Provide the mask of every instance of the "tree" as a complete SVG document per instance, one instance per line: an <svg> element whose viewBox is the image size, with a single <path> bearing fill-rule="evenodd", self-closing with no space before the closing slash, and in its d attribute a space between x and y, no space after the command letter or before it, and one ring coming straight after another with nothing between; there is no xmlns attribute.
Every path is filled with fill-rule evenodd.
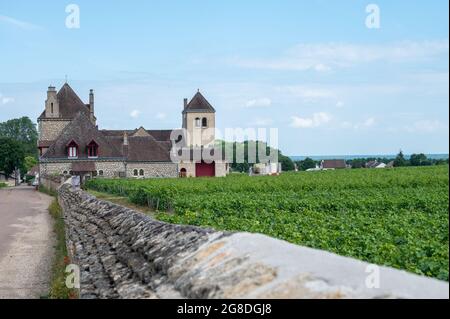
<svg viewBox="0 0 450 319"><path fill-rule="evenodd" d="M405 166L407 165L407 161L404 157L403 153L400 149L400 151L394 160L394 166L397 167Z"/></svg>
<svg viewBox="0 0 450 319"><path fill-rule="evenodd" d="M304 159L305 160L299 162L300 168L300 170L305 171L308 169L313 168L315 168L316 164L316 162L312 159L308 157Z"/></svg>
<svg viewBox="0 0 450 319"><path fill-rule="evenodd" d="M3 171L7 176L14 172L15 169L17 168L24 169L23 165L25 154L22 144L17 141L10 138L0 137L0 171Z"/></svg>
<svg viewBox="0 0 450 319"><path fill-rule="evenodd" d="M25 173L29 171L30 169L36 165L37 165L38 162L35 157L30 156L26 156L24 159L24 164L23 164L25 171Z"/></svg>
<svg viewBox="0 0 450 319"><path fill-rule="evenodd" d="M421 153L419 154L412 154L410 158L410 164L413 166L428 166L432 164L433 163L429 160L428 159L425 154Z"/></svg>
<svg viewBox="0 0 450 319"><path fill-rule="evenodd" d="M0 137L4 137L13 139L24 145L23 146L23 149L26 155L33 156L37 158L38 153L37 148L37 143L38 135L35 124L27 117L23 117L21 118L8 120L8 121L0 123Z"/></svg>
<svg viewBox="0 0 450 319"><path fill-rule="evenodd" d="M279 163L281 163L281 169L284 171L292 171L296 168L295 167L294 163L290 157L284 155L280 152L279 151L278 158Z"/></svg>

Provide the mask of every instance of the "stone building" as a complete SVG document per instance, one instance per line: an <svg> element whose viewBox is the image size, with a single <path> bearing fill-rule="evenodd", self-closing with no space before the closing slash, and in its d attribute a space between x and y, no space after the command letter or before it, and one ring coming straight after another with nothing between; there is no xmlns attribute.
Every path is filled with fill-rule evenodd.
<svg viewBox="0 0 450 319"><path fill-rule="evenodd" d="M218 151L214 161L207 161L190 156L199 150L211 149L214 154L215 110L200 92L196 93L189 103L185 98L182 114L182 127L187 133L181 142L182 146L190 150L190 155L179 160L174 160L171 155L174 151L173 146L176 141L171 135L180 137L181 135L171 134L177 130L149 130L142 127L132 130L103 130L98 128L97 121L94 110L94 92L90 89L88 105L84 103L66 82L58 92L51 85L48 89L45 109L38 118L39 136L38 145L40 157L39 162L39 168L40 176L65 174L78 175L83 178L100 177L148 178L169 177L226 176L229 166Z"/></svg>

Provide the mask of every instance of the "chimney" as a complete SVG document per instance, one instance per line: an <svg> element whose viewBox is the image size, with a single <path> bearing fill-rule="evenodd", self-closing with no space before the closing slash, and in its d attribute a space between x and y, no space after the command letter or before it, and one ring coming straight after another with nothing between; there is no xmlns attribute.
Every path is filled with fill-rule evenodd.
<svg viewBox="0 0 450 319"><path fill-rule="evenodd" d="M126 131L124 131L123 141L123 145L129 146L128 145L128 135Z"/></svg>
<svg viewBox="0 0 450 319"><path fill-rule="evenodd" d="M54 86L50 86L48 87L47 96L47 100L50 97L55 97L56 99L56 90Z"/></svg>
<svg viewBox="0 0 450 319"><path fill-rule="evenodd" d="M188 103L188 99L186 98L184 98L184 109L186 109Z"/></svg>
<svg viewBox="0 0 450 319"><path fill-rule="evenodd" d="M45 102L45 113L46 117L53 117L51 118L59 117L59 106L57 96L57 92L54 86L49 86L48 89L47 94L47 98Z"/></svg>
<svg viewBox="0 0 450 319"><path fill-rule="evenodd" d="M90 113L93 115L94 115L94 94L93 89L90 89L89 98Z"/></svg>
<svg viewBox="0 0 450 319"><path fill-rule="evenodd" d="M128 156L128 146L129 148L128 139L128 135L126 131L124 131L123 140L123 144L122 148L123 152L123 156L127 158Z"/></svg>

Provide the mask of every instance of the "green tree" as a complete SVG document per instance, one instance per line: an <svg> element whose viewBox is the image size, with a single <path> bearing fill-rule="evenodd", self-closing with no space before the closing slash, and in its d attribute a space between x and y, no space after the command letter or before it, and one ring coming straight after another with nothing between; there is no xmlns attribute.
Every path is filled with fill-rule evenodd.
<svg viewBox="0 0 450 319"><path fill-rule="evenodd" d="M37 165L38 162L35 157L31 156L26 156L24 159L24 164L23 164L25 171L25 173L29 171L30 169L36 165Z"/></svg>
<svg viewBox="0 0 450 319"><path fill-rule="evenodd" d="M10 138L0 137L0 171L6 172L6 175L10 175L16 168L24 169L24 164L23 166L25 154L23 147L24 145L15 140Z"/></svg>
<svg viewBox="0 0 450 319"><path fill-rule="evenodd" d="M315 168L316 164L316 162L312 159L308 157L301 161L300 162L300 170L305 171L308 169L313 168Z"/></svg>
<svg viewBox="0 0 450 319"><path fill-rule="evenodd" d="M428 166L432 164L430 160L429 161L425 154L421 153L419 154L412 154L410 158L410 165L415 166Z"/></svg>
<svg viewBox="0 0 450 319"><path fill-rule="evenodd" d="M296 168L295 167L294 163L290 157L284 155L280 152L279 151L278 158L279 163L281 163L281 167L282 171L292 171Z"/></svg>
<svg viewBox="0 0 450 319"><path fill-rule="evenodd" d="M400 151L394 160L394 166L396 167L407 166L407 161L404 156L402 151L400 149Z"/></svg>
<svg viewBox="0 0 450 319"><path fill-rule="evenodd" d="M23 149L26 155L33 156L37 158L38 154L37 147L37 143L38 135L35 124L27 117L23 117L21 118L8 120L8 121L0 123L0 137L5 137L13 139L17 141L23 145Z"/></svg>

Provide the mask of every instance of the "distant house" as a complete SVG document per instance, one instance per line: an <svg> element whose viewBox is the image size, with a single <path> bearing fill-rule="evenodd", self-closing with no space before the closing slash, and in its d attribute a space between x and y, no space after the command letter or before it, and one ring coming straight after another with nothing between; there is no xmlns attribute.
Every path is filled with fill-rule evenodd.
<svg viewBox="0 0 450 319"><path fill-rule="evenodd" d="M279 175L281 172L281 163L258 163L253 165L254 166L250 168L249 174L250 176L257 175Z"/></svg>
<svg viewBox="0 0 450 319"><path fill-rule="evenodd" d="M335 159L331 160L322 160L320 165L320 169L325 170L340 169L347 168L347 166L345 160L341 159Z"/></svg>
<svg viewBox="0 0 450 319"><path fill-rule="evenodd" d="M386 168L387 166L388 165L382 162L379 162L375 160L374 161L370 161L365 164L365 167L368 168Z"/></svg>

